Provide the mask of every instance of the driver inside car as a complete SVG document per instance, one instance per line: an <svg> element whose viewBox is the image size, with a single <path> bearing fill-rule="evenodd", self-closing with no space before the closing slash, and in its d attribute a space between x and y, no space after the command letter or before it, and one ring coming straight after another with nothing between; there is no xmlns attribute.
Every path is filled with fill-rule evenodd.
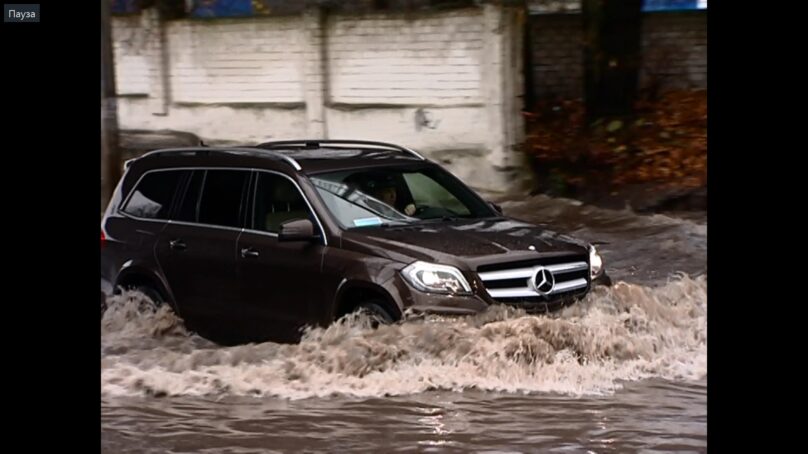
<svg viewBox="0 0 808 454"><path fill-rule="evenodd" d="M398 192L393 182L381 181L379 182L371 182L370 187L371 195L393 208L397 210L399 209L396 204ZM416 209L414 204L410 203L405 207L403 211L406 215L411 216L415 213Z"/></svg>

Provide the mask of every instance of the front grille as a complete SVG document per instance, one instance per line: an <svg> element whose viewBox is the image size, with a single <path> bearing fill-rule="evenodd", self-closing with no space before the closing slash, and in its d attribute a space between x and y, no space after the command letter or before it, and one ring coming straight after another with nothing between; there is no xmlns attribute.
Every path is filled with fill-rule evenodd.
<svg viewBox="0 0 808 454"><path fill-rule="evenodd" d="M492 298L498 302L526 307L538 303L546 303L569 299L579 295L585 293L589 285L589 267L586 256L577 256L543 258L478 267L477 272L487 291ZM551 292L544 295L538 292L531 286L530 281L542 267L553 274L555 284Z"/></svg>
<svg viewBox="0 0 808 454"><path fill-rule="evenodd" d="M575 262L587 262L589 256L582 254L571 254L567 253L563 255L549 256L538 258L533 258L519 261L498 263L478 266L477 271L479 273L502 270L508 270L539 265L545 266Z"/></svg>

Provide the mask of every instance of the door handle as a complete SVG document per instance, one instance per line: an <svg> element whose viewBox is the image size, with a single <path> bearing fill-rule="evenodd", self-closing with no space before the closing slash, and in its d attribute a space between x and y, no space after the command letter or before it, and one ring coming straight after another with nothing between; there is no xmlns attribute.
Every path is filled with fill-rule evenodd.
<svg viewBox="0 0 808 454"><path fill-rule="evenodd" d="M180 239L174 239L169 242L170 248L173 250L177 250L181 251L186 249L187 245Z"/></svg>
<svg viewBox="0 0 808 454"><path fill-rule="evenodd" d="M259 253L258 251L250 247L251 248L242 248L240 252L242 258L258 258L260 254Z"/></svg>

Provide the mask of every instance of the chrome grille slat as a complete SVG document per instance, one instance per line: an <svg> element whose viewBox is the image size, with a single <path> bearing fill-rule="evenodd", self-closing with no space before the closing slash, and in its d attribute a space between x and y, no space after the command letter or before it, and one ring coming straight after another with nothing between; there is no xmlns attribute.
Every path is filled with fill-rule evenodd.
<svg viewBox="0 0 808 454"><path fill-rule="evenodd" d="M530 297L535 296L541 296L541 295L528 287L524 287L522 288L492 289L488 290L488 291L492 298ZM567 292L568 291L586 287L587 283L586 279L581 278L573 280L557 283L550 295Z"/></svg>
<svg viewBox="0 0 808 454"><path fill-rule="evenodd" d="M482 281L503 280L507 279L526 278L526 279L531 277L541 268L540 264L535 266L507 270L484 272L478 274ZM587 270L589 265L585 262L572 262L563 264L549 265L544 267L555 275L569 272Z"/></svg>

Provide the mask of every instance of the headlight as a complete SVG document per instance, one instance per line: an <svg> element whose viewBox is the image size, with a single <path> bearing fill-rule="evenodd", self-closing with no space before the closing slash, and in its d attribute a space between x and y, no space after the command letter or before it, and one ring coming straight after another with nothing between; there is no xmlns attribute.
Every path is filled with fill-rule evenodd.
<svg viewBox="0 0 808 454"><path fill-rule="evenodd" d="M418 261L407 266L402 272L406 280L417 289L425 292L436 293L452 294L471 293L471 288L465 278L457 268L451 266L434 264Z"/></svg>
<svg viewBox="0 0 808 454"><path fill-rule="evenodd" d="M601 272L603 268L603 264L602 259L600 255L597 251L594 246L589 246L590 275L591 279L598 277Z"/></svg>

